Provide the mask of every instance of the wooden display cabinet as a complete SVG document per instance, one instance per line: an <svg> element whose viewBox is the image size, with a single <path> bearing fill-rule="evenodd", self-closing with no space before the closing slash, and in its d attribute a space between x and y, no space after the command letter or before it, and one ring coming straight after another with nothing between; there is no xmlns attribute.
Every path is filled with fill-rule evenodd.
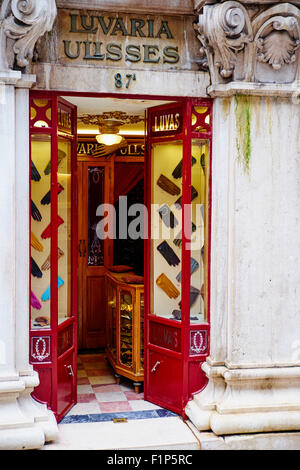
<svg viewBox="0 0 300 470"><path fill-rule="evenodd" d="M117 383L120 383L121 375L133 381L136 393L139 393L140 388L144 379L144 284L130 284L124 281L123 278L133 276L132 273L112 273L110 272L106 274L106 294L107 298L106 323L106 333L107 337L106 346L106 351L107 357L115 372Z"/></svg>

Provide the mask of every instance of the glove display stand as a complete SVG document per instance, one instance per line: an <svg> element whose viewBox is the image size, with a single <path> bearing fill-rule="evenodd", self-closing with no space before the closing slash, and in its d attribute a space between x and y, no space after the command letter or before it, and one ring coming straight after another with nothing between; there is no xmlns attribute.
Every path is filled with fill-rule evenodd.
<svg viewBox="0 0 300 470"><path fill-rule="evenodd" d="M144 284L129 283L131 275L133 283L137 281L136 276L130 273L110 273L106 273L106 287L107 303L106 320L107 342L106 351L107 357L115 372L117 383L119 383L122 376L132 380L136 393L139 393L142 384L144 380ZM122 279L126 277L126 282Z"/></svg>

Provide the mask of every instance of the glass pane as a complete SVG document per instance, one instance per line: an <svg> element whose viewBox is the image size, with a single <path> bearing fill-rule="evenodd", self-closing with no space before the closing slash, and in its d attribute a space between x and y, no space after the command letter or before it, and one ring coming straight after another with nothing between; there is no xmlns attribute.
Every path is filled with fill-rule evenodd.
<svg viewBox="0 0 300 470"><path fill-rule="evenodd" d="M207 321L206 315L205 294L205 266L204 262L205 254L205 216L207 204L206 183L206 178L209 149L207 141L194 140L192 143L192 153L195 163L192 167L191 172L192 196L192 223L191 246L191 289L190 298L191 302L190 309L190 317L191 323L202 323Z"/></svg>
<svg viewBox="0 0 300 470"><path fill-rule="evenodd" d="M144 293L141 293L140 296L140 364L142 369L144 369Z"/></svg>
<svg viewBox="0 0 300 470"><path fill-rule="evenodd" d="M150 308L151 313L168 319L181 320L180 302L181 298L181 281L178 275L181 269L181 241L182 219L181 197L182 193L182 167L183 149L182 142L155 143L152 147L152 167L151 171L152 177L152 195L151 199L152 207L151 241L152 245L151 262L151 272L153 291Z"/></svg>
<svg viewBox="0 0 300 470"><path fill-rule="evenodd" d="M133 329L133 301L132 294L128 291L121 291L120 296L120 360L123 365L130 367L132 366L132 351Z"/></svg>
<svg viewBox="0 0 300 470"><path fill-rule="evenodd" d="M31 127L43 127L47 128L51 127L52 123L52 101L45 99L31 99L30 106L30 123Z"/></svg>
<svg viewBox="0 0 300 470"><path fill-rule="evenodd" d="M104 240L102 240L97 237L96 228L100 219L96 214L98 206L104 203L104 181L105 171L103 167L93 166L89 166L88 169L88 237L88 266L104 266Z"/></svg>
<svg viewBox="0 0 300 470"><path fill-rule="evenodd" d="M51 137L48 135L32 135L31 140L31 329L50 328L50 275L51 271L50 262L51 230L50 231L51 211L51 174L49 170L51 155Z"/></svg>
<svg viewBox="0 0 300 470"><path fill-rule="evenodd" d="M57 175L58 187L58 215L59 219L58 234L58 319L58 324L72 316L72 257L71 234L71 186L71 143L60 139L58 146L58 171Z"/></svg>

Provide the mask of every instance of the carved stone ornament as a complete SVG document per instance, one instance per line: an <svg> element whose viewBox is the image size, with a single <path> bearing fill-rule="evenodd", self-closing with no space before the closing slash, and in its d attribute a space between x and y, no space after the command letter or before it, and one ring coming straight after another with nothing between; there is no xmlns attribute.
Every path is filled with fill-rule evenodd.
<svg viewBox="0 0 300 470"><path fill-rule="evenodd" d="M210 7L206 6L202 15L199 16L198 30L200 34L198 37L202 45L201 52L206 54L208 61L208 66L211 73L213 81L217 80L216 74L220 74L222 78L227 79L231 77L235 68L237 60L237 53L244 49L245 45L252 40L252 35L250 21L246 10L240 3L233 1L229 1Z"/></svg>
<svg viewBox="0 0 300 470"><path fill-rule="evenodd" d="M115 120L120 121L124 124L135 124L143 121L145 116L139 115L130 115L125 112L121 111L113 111L111 112L105 112L99 115L95 115L85 114L78 116L79 121L86 125L96 125L101 126L108 120Z"/></svg>
<svg viewBox="0 0 300 470"><path fill-rule="evenodd" d="M56 4L55 0L2 0L0 13L1 41L1 67L8 66L8 61L6 55L6 38L13 40L13 49L17 66L23 68L28 66L34 54L34 50L37 40L47 32L52 30L53 24L57 14ZM11 68L13 64L9 64Z"/></svg>
<svg viewBox="0 0 300 470"><path fill-rule="evenodd" d="M257 46L257 57L260 62L268 63L276 70L280 70L283 65L292 63L296 61L296 50L298 49L300 42L300 36L299 23L295 17L291 16L275 16L266 21L259 29L254 40Z"/></svg>
<svg viewBox="0 0 300 470"><path fill-rule="evenodd" d="M206 63L211 75L212 85L226 83L233 81L242 81L264 83L291 83L296 80L298 71L300 36L300 10L295 5L279 2L274 7L258 1L252 3L251 8L241 4L246 2L227 1L213 4L209 2L201 2L202 9L199 16L199 22L196 28L199 33L198 37L201 43L202 65Z"/></svg>

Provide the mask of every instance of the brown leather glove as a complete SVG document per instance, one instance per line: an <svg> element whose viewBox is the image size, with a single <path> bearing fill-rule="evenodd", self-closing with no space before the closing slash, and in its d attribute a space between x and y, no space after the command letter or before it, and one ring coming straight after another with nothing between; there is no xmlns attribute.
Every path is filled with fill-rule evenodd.
<svg viewBox="0 0 300 470"><path fill-rule="evenodd" d="M180 294L180 293L173 283L172 283L164 273L163 273L157 278L156 283L168 296L170 298L177 298Z"/></svg>
<svg viewBox="0 0 300 470"><path fill-rule="evenodd" d="M169 194L174 195L179 195L181 191L179 187L168 178L162 174L161 174L158 180L157 179L157 184L158 186Z"/></svg>
<svg viewBox="0 0 300 470"><path fill-rule="evenodd" d="M44 271L50 269L51 264L50 261L50 254L47 259L45 261L41 267L42 270ZM63 249L62 251L58 246L58 259L64 255Z"/></svg>
<svg viewBox="0 0 300 470"><path fill-rule="evenodd" d="M182 177L182 174L183 160L181 160L176 167L173 172L172 175L175 179L178 179ZM195 157L192 156L191 159L192 159L191 164L192 167L196 162L197 161Z"/></svg>

